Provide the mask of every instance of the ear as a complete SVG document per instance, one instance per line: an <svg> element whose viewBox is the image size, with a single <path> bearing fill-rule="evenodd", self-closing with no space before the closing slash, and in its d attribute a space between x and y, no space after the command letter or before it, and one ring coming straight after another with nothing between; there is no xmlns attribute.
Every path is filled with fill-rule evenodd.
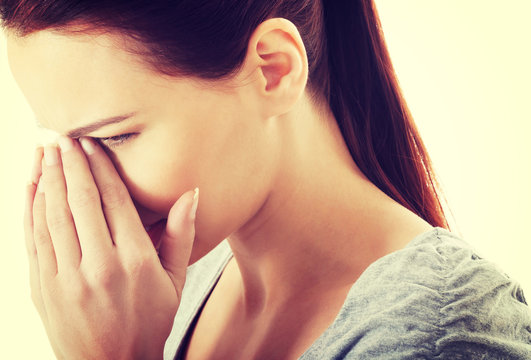
<svg viewBox="0 0 531 360"><path fill-rule="evenodd" d="M288 112L302 95L305 89L308 77L308 63L306 51L301 37L295 25L287 19L281 18L273 18L265 21L256 28L249 41L247 53L243 66L243 73L255 80L247 86L252 86L254 95L259 97L256 102L263 105L263 114L267 117L279 115Z"/></svg>

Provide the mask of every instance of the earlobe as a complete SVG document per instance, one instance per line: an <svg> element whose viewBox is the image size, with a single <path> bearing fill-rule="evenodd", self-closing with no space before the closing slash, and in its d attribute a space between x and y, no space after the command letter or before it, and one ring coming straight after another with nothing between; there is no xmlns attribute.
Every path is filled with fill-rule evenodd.
<svg viewBox="0 0 531 360"><path fill-rule="evenodd" d="M273 18L265 21L259 25L251 37L247 55L248 59L255 59L255 69L258 80L256 84L260 95L268 104L268 108L271 116L289 111L289 110L305 90L308 74L307 57L303 42L297 29L289 20L281 18Z"/></svg>

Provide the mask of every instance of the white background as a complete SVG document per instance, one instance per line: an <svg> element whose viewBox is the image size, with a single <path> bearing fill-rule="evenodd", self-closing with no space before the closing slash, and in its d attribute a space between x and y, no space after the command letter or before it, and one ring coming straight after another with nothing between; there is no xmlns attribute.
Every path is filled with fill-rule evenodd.
<svg viewBox="0 0 531 360"><path fill-rule="evenodd" d="M403 91L433 160L455 218L454 228L484 256L499 264L505 272L520 282L531 299L531 276L529 261L531 238L525 229L531 219L531 144L530 138L531 56L531 2L525 0L504 2L484 0L471 1L381 0L377 3L388 45ZM2 235L0 242L0 281L3 289L0 301L0 358L33 359L54 359L39 318L30 301L27 264L22 231L23 190L29 175L36 132L32 113L11 77L7 63L3 36L0 41L0 161L1 176L0 191L0 216Z"/></svg>

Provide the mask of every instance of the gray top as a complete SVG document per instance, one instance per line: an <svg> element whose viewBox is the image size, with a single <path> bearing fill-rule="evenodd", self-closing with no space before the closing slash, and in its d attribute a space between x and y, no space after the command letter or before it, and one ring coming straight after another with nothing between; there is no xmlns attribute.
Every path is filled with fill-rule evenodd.
<svg viewBox="0 0 531 360"><path fill-rule="evenodd" d="M324 359L531 359L531 312L525 300L522 289L493 263L481 258L466 242L443 228L438 227L416 237L404 248L382 257L370 265L355 282L334 321L299 359L303 360ZM225 240L207 255L188 268L183 297L165 348L164 360L180 359L185 343L205 302L233 253Z"/></svg>

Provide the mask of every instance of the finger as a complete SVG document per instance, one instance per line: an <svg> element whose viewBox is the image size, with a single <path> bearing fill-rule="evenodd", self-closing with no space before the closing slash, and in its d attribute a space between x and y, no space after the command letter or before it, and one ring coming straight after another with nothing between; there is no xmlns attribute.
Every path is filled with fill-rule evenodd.
<svg viewBox="0 0 531 360"><path fill-rule="evenodd" d="M102 209L101 199L87 160L80 147L77 142L62 135L59 139L64 175L66 181L66 185L68 202L74 221L83 257L82 261L86 261L95 266L105 262L113 249L112 239Z"/></svg>
<svg viewBox="0 0 531 360"><path fill-rule="evenodd" d="M42 171L42 166L41 166L43 155L43 148L39 145L35 151L30 183L26 186L26 199L24 213L24 220L25 242L28 258L30 262L30 268L32 265L32 261L37 261L37 255L33 237L33 204L37 187ZM38 272L38 265L36 269Z"/></svg>
<svg viewBox="0 0 531 360"><path fill-rule="evenodd" d="M180 293L184 285L183 281L185 277L181 275L184 274L188 265L192 249L195 236L195 218L198 202L198 189L186 193L174 204L169 213L167 223L161 239L161 244L159 252L159 257L162 265L170 277L176 290Z"/></svg>
<svg viewBox="0 0 531 360"><path fill-rule="evenodd" d="M38 183L41 176L42 170L41 164L43 155L43 148L39 145L35 151L31 179L26 189L26 198L24 214L24 224L26 247L29 257L36 256L36 251L33 239L33 216L32 212L33 208L33 203Z"/></svg>
<svg viewBox="0 0 531 360"><path fill-rule="evenodd" d="M30 278L35 271L38 274L38 265L37 252L33 238L33 217L32 213L33 203L37 186L33 183L29 183L26 188L26 198L24 214L24 222L25 242L27 253L30 269Z"/></svg>
<svg viewBox="0 0 531 360"><path fill-rule="evenodd" d="M24 223L25 243L27 252L29 267L29 277L31 293L31 298L40 315L44 319L46 315L42 298L40 283L39 267L37 255L37 252L33 238L33 222L32 209L37 185L32 182L26 186L26 199L24 215Z"/></svg>
<svg viewBox="0 0 531 360"><path fill-rule="evenodd" d="M78 268L81 260L81 251L76 230L70 209L67 200L67 195L66 186L58 150L55 146L46 146L44 149L44 164L43 171L45 194L46 216L49 232L52 241L56 256L58 272L67 271Z"/></svg>
<svg viewBox="0 0 531 360"><path fill-rule="evenodd" d="M94 141L88 138L81 138L80 141L89 161L92 173L99 190L101 196L104 213L113 239L117 247L121 247L125 251L145 251L154 248L148 236L138 236L139 230L144 231L140 218L127 189L111 161L101 147L97 146Z"/></svg>
<svg viewBox="0 0 531 360"><path fill-rule="evenodd" d="M37 187L37 191L34 198L32 216L33 214L33 238L37 254L37 260L39 268L39 273L41 284L49 279L54 277L57 273L57 265L52 242L48 230L46 218L46 208L44 190L44 185L41 178Z"/></svg>
<svg viewBox="0 0 531 360"><path fill-rule="evenodd" d="M33 218L33 206L38 184L42 173L42 166L43 150L42 146L37 146L34 155L33 165L31 175L31 180L26 189L26 198L24 214L24 226L25 242L28 259L29 271L29 278L31 295L31 299L46 327L48 321L41 290L39 267L37 252L33 236L34 231Z"/></svg>

